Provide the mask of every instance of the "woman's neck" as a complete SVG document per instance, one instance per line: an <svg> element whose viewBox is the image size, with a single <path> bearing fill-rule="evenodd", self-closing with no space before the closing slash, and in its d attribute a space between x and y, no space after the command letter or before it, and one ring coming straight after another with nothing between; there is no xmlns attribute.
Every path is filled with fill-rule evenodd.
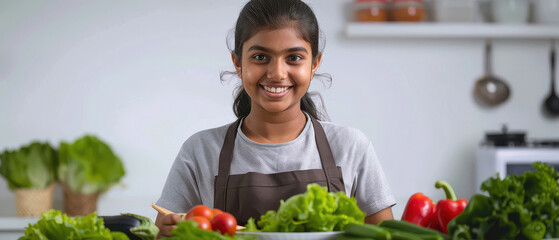
<svg viewBox="0 0 559 240"><path fill-rule="evenodd" d="M298 137L306 125L306 115L301 110L295 111L288 111L280 113L276 113L270 114L269 112L265 113L254 109L252 109L248 116L243 121L241 128L245 135L254 142L268 144L288 142Z"/></svg>

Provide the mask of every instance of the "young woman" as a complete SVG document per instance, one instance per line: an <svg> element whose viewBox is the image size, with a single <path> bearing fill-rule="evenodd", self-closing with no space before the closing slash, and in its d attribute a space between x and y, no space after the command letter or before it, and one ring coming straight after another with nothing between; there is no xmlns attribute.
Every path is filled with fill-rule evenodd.
<svg viewBox="0 0 559 240"><path fill-rule="evenodd" d="M358 130L319 120L320 115L307 91L322 58L319 48L319 29L317 19L309 6L299 0L251 0L243 8L236 23L234 48L231 53L232 61L242 85L234 102L234 111L238 119L234 123L196 133L184 143L172 167L160 198L157 204L175 212L186 212L195 205L202 204L211 208L217 208L233 214L242 226L250 216L257 219L268 210L277 210L280 200L305 191L308 183L317 183L328 187L329 191L343 191L357 199L357 204L367 215L365 222L372 223L393 218L391 207L396 204L370 141ZM179 219L179 215L166 215L158 214L156 224L161 230L160 235L168 236Z"/></svg>

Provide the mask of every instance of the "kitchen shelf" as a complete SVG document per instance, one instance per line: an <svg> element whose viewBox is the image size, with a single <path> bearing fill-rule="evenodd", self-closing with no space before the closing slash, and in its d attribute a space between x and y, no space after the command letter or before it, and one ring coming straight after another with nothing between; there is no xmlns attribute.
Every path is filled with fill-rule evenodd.
<svg viewBox="0 0 559 240"><path fill-rule="evenodd" d="M430 23L426 22L418 23L370 23L350 22L345 25L345 35L351 38L442 38L465 39L482 39L486 38L497 39L559 39L559 26L555 25L519 24L472 23Z"/></svg>

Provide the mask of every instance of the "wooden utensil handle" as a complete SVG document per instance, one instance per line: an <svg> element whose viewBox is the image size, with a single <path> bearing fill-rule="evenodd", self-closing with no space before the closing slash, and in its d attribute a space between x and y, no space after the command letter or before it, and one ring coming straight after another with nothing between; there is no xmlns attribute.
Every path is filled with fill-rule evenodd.
<svg viewBox="0 0 559 240"><path fill-rule="evenodd" d="M170 214L171 214L175 213L162 207L152 203L151 206L160 213L165 215Z"/></svg>

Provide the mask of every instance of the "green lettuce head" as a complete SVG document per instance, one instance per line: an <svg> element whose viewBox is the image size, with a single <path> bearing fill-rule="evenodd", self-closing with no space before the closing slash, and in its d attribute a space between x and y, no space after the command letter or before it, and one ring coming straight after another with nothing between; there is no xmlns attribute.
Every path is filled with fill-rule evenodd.
<svg viewBox="0 0 559 240"><path fill-rule="evenodd" d="M46 187L56 180L56 169L57 163L56 152L48 143L32 142L31 144L22 147L18 150L5 150L0 156L1 165L0 166L0 174L7 180L9 188L12 190L19 189L41 189Z"/></svg>
<svg viewBox="0 0 559 240"><path fill-rule="evenodd" d="M340 231L344 230L346 225L351 223L364 224L365 213L361 211L357 205L354 197L348 198L344 192L328 193L327 188L314 183L307 185L307 192L295 195L285 201L281 200L279 209L275 211L272 210L261 216L258 225L263 232L311 232Z"/></svg>
<svg viewBox="0 0 559 240"><path fill-rule="evenodd" d="M94 136L87 135L78 139L72 144L62 142L59 151L59 161L58 174L60 181L66 183L71 190L76 193L87 194L97 193L106 191L115 184L119 182L122 177L125 173L123 165L120 159L114 154L109 146Z"/></svg>
<svg viewBox="0 0 559 240"><path fill-rule="evenodd" d="M124 233L118 232L112 232L104 226L104 222L102 218L97 217L97 213L92 213L86 216L70 217L58 210L50 210L41 213L41 218L34 224L30 224L25 229L25 235L19 238L18 240L36 240L57 239L64 240L76 239L105 240L130 240Z"/></svg>

